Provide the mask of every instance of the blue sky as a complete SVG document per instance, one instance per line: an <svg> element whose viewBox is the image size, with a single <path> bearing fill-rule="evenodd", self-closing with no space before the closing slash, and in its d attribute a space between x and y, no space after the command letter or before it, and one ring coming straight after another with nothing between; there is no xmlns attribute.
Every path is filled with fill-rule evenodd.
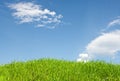
<svg viewBox="0 0 120 81"><path fill-rule="evenodd" d="M49 58L55 58L60 59L71 60L75 61L78 57L80 53L81 54L80 59L84 58L85 54L92 57L92 55L94 59L101 59L108 60L106 57L110 56L110 58L113 58L115 62L119 62L119 55L118 53L120 49L119 43L120 37L119 39L120 33L119 35L120 15L120 0L91 0L93 1L87 0L34 0L17 0L9 1L11 0L0 1L0 54L1 60L0 58L0 63L7 63L15 60L18 61L22 61L34 59L44 58L48 57ZM101 53L99 48L99 44L103 44L103 48L107 48L107 51ZM30 7L31 9L31 14L27 12L24 12L24 6ZM48 16L47 17L43 24L43 22L41 22L45 19L42 20L39 18L44 16ZM34 10L38 10L38 14L34 13L33 9ZM22 15L18 10L21 8L22 10ZM104 37L108 44L101 39L104 39ZM109 39L113 39L112 38L116 41L109 41ZM53 19L48 23L49 18ZM110 46L114 47L116 48L109 48ZM116 52L108 52L112 50ZM93 46L96 48L91 48L91 46ZM20 7L17 5L23 5ZM56 21L53 20L56 18ZM43 15L39 15L42 13ZM98 50L97 52L94 50ZM101 41L99 39L100 37ZM38 9L36 8L39 7ZM47 11L44 10L46 9ZM96 43L97 40L97 45ZM104 54L107 53L109 54Z"/></svg>

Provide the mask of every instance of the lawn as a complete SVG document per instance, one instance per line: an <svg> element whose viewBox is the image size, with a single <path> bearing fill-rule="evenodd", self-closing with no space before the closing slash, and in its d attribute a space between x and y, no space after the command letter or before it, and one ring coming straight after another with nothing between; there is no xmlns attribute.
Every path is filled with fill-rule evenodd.
<svg viewBox="0 0 120 81"><path fill-rule="evenodd" d="M47 59L41 59L37 60L33 60L25 62L13 62L9 64L0 65L0 81L120 81L120 65L116 64L106 63L102 61L93 61L85 63L83 62L65 61L65 60Z"/></svg>

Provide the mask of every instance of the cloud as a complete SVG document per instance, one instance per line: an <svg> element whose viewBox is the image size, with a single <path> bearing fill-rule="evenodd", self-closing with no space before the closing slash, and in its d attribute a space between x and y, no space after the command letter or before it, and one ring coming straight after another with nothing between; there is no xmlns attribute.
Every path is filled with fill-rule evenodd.
<svg viewBox="0 0 120 81"><path fill-rule="evenodd" d="M119 51L120 53L120 29L118 27L114 27L114 26L116 25L120 25L120 16L118 16L117 19L114 20L109 23L108 24L108 25L105 30L106 33L104 33L104 30L101 35L100 35L94 39L89 43L88 44L85 49L84 52L80 53L78 58L77 61L84 61L88 60L87 61L91 60L100 59L102 60L107 57L107 58L112 59L118 58L116 57L118 53ZM115 28L110 31L109 31L112 26L113 26L113 27ZM86 59L83 59L84 55L85 53Z"/></svg>
<svg viewBox="0 0 120 81"><path fill-rule="evenodd" d="M13 10L14 10L12 14L17 20L18 18L18 22L21 24L26 23L35 23L37 27L46 27L53 28L60 23L61 23L61 18L63 17L60 13L58 16L55 11L50 11L50 10L45 8L44 10L41 5L35 4L31 2L18 2L20 3L9 4L8 7Z"/></svg>
<svg viewBox="0 0 120 81"><path fill-rule="evenodd" d="M97 56L111 56L109 57L114 58L118 51L119 53L120 49L120 30L116 30L111 32L105 33L104 33L93 40L86 46L85 53L89 54L87 55L89 56L88 60L91 60L89 58L92 58L93 59ZM82 57L81 58L82 60Z"/></svg>
<svg viewBox="0 0 120 81"><path fill-rule="evenodd" d="M111 27L116 25L120 25L120 18L118 16L118 18L112 21L108 24L108 27Z"/></svg>
<svg viewBox="0 0 120 81"><path fill-rule="evenodd" d="M86 50L89 54L93 54L108 55L113 55L117 52L120 51L120 30L115 30L117 31L108 32L110 33L105 33L95 39L87 45Z"/></svg>
<svg viewBox="0 0 120 81"><path fill-rule="evenodd" d="M77 62L86 62L90 59L88 54L86 54L82 53L81 55L80 53L78 60L77 58Z"/></svg>

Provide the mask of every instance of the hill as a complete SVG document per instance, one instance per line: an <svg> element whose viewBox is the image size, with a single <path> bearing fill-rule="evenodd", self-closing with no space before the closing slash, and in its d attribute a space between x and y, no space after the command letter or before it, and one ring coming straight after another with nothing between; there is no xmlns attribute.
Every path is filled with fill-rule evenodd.
<svg viewBox="0 0 120 81"><path fill-rule="evenodd" d="M25 62L13 62L9 64L1 65L0 66L0 81L120 81L120 65L118 65L102 62L86 62L88 63L80 62L74 62L61 60L49 59L42 59L38 60L34 60Z"/></svg>

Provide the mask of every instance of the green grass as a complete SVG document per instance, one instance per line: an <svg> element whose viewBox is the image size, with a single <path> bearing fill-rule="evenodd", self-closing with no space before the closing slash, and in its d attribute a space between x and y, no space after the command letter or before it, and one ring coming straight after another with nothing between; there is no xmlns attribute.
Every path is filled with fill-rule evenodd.
<svg viewBox="0 0 120 81"><path fill-rule="evenodd" d="M14 62L9 64L1 65L0 68L0 81L120 81L120 65L107 63L103 62L89 62L85 63L81 62L74 62L61 60L49 59L39 59L41 60L36 60L24 62Z"/></svg>

